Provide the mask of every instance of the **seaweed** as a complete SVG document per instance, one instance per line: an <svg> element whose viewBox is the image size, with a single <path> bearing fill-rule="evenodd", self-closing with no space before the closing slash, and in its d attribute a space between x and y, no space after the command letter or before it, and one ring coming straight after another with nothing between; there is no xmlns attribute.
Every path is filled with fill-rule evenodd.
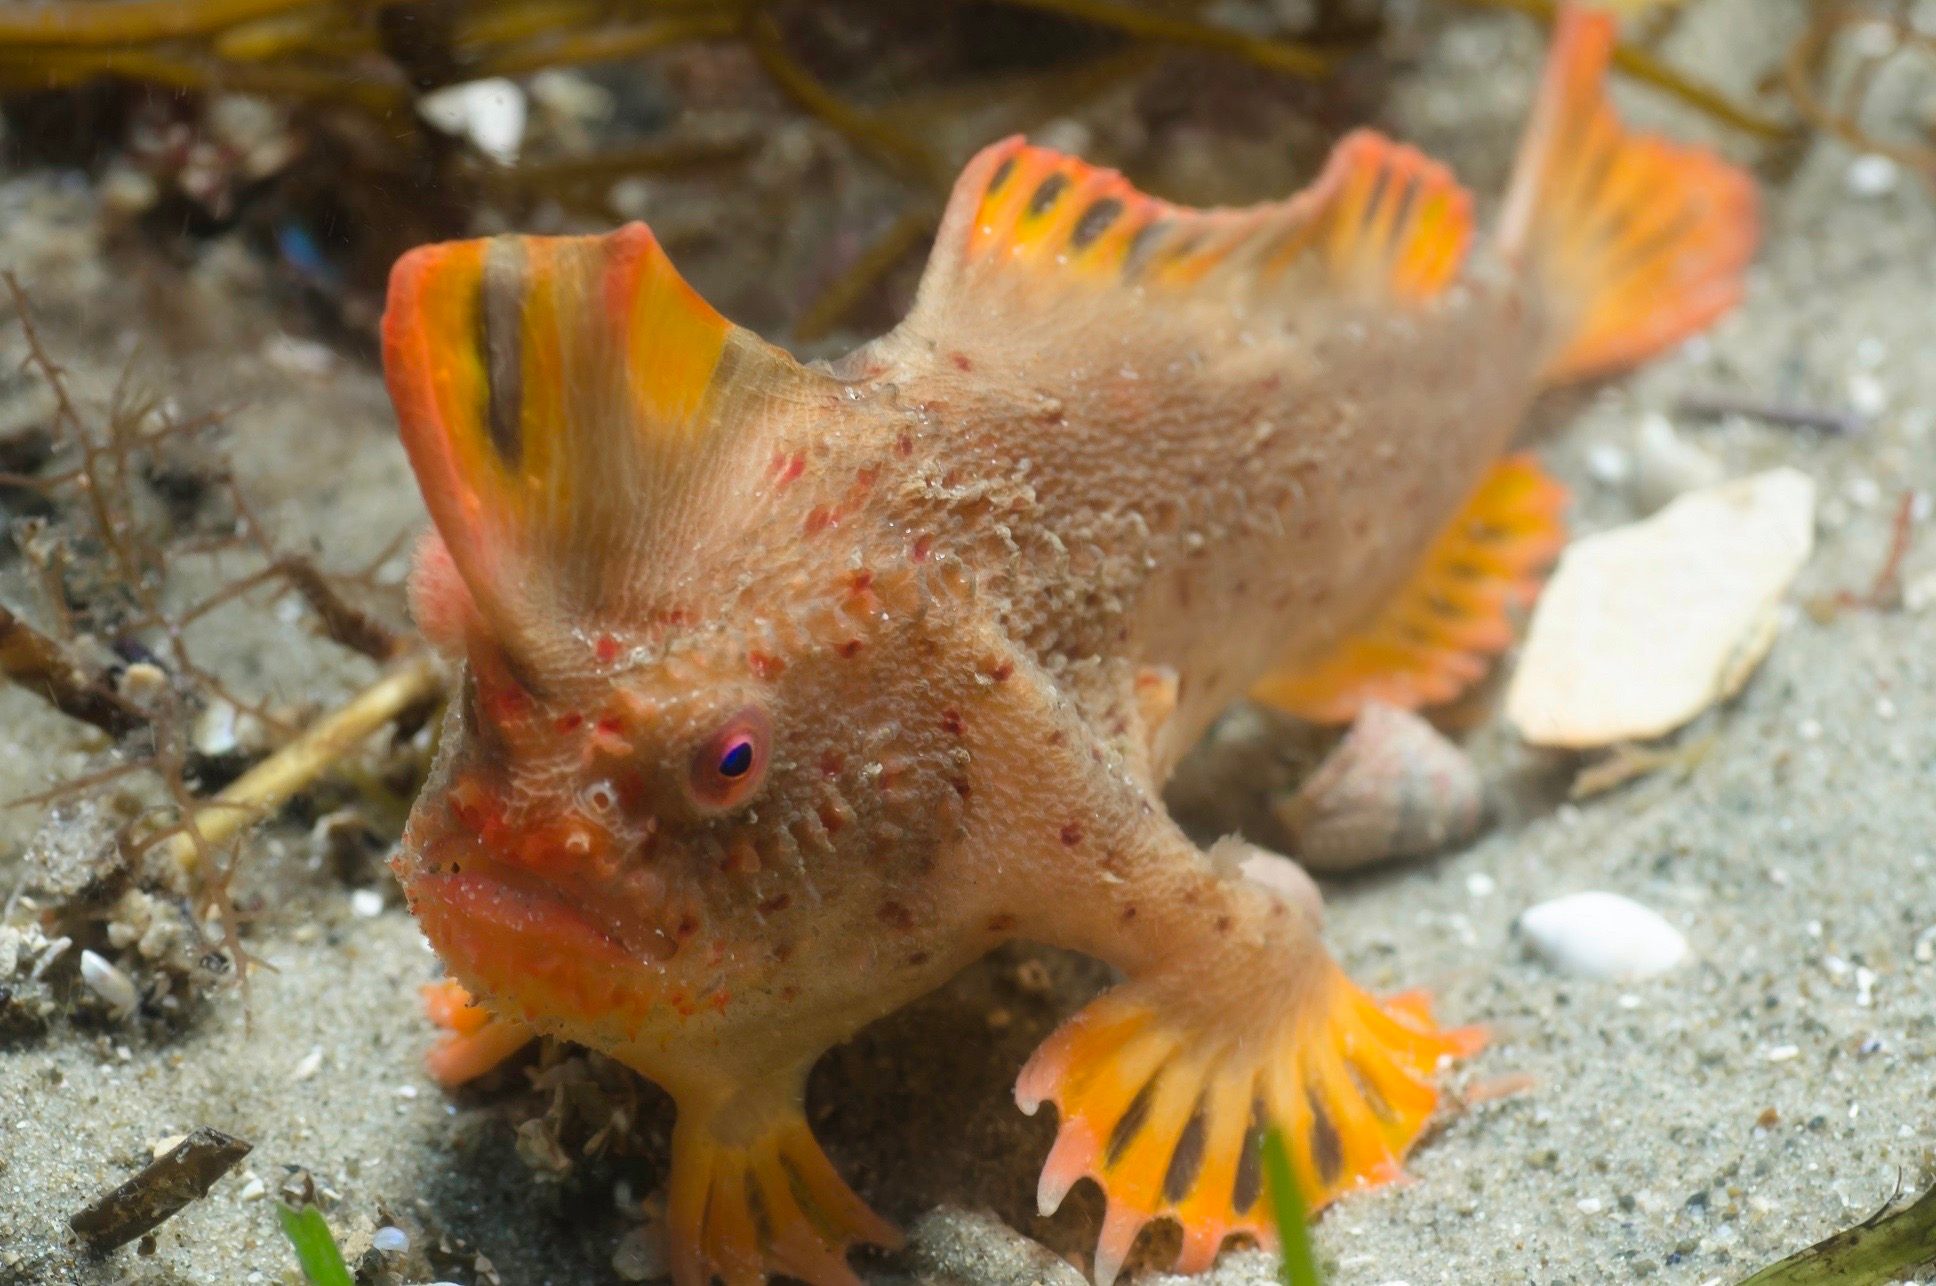
<svg viewBox="0 0 1936 1286"><path fill-rule="evenodd" d="M352 762L374 733L393 727L401 738L423 725L442 695L444 676L422 648L361 601L377 592L372 572L396 547L357 574L335 574L279 547L220 454L220 415L183 416L124 375L103 415L86 410L43 340L20 284L6 276L26 369L48 392L47 446L23 456L0 483L42 502L44 511L15 526L15 539L40 591L40 604L0 603L0 676L100 732L91 768L12 804L55 806L26 863L25 887L49 894L65 934L108 952L103 922L117 919L132 895L160 894L137 907L144 919L185 897L181 930L151 941L180 941L178 972L212 975L198 923L212 908L221 927L224 970L231 962L244 986L252 963L231 889L235 844L250 827L331 772L348 775L350 792L392 802L380 782L357 778ZM264 598L293 598L320 635L382 666L373 682L339 709L311 721L245 694L222 668L203 661L202 633L221 629L221 615ZM211 717L255 732L198 735ZM151 999L168 993L165 980L150 990Z"/></svg>
<svg viewBox="0 0 1936 1286"><path fill-rule="evenodd" d="M1867 1219L1744 1279L1739 1286L1876 1286L1908 1278L1912 1273L1936 1264L1936 1187L1932 1187L1909 1205L1894 1210L1895 1195Z"/></svg>
<svg viewBox="0 0 1936 1286"><path fill-rule="evenodd" d="M1128 82L1141 82L1167 56L1216 59L1286 83L1342 88L1337 75L1381 35L1384 5L1324 0L1301 30L1269 17L1240 27L1203 0L956 0L915 16L882 0L810 5L793 0L484 0L461 6L426 0L371 6L343 0L60 0L0 16L0 90L20 105L62 88L78 95L110 82L164 94L196 129L195 101L246 93L279 105L292 138L278 172L237 184L209 229L244 223L282 256L353 333L370 327L383 273L408 244L472 232L477 224L526 224L565 213L603 223L632 214L613 195L622 182L646 176L703 182L714 169L758 164L761 140L789 114L829 130L896 187L895 209L863 220L872 230L789 315L795 339L810 344L860 317L878 287L928 238L955 167L971 146L1012 130L1036 128ZM1771 70L1760 102L1739 102L1672 65L1653 48L1679 12L1661 5L1616 50L1616 68L1782 154L1811 134L1828 132L1936 175L1936 148L1877 137L1861 118L1860 101L1882 64L1932 45L1909 25L1904 0L1816 0L1782 68ZM688 94L647 120L502 164L437 131L419 110L426 95L458 83L579 68L639 67L666 73L738 58L753 77L725 113ZM1885 54L1863 53L1839 89L1828 86L1849 36L1875 22L1888 25L1894 46ZM1551 22L1558 0L1438 0L1442 6L1504 10ZM169 187L179 158L149 155L147 161ZM99 155L99 130L84 145Z"/></svg>
<svg viewBox="0 0 1936 1286"><path fill-rule="evenodd" d="M352 1286L353 1279L322 1213L312 1205L297 1207L279 1202L277 1208L279 1225L295 1252L305 1279L314 1286Z"/></svg>
<svg viewBox="0 0 1936 1286"><path fill-rule="evenodd" d="M1307 1225L1307 1213L1293 1172L1288 1150L1281 1132L1274 1127L1264 1132L1261 1142L1261 1159L1273 1223L1278 1233L1282 1261L1281 1280L1284 1286L1322 1286L1323 1279L1314 1260Z"/></svg>

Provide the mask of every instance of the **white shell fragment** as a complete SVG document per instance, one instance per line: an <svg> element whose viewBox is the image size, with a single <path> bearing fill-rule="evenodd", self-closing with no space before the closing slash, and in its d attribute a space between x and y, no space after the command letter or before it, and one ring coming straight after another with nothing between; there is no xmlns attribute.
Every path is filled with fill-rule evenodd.
<svg viewBox="0 0 1936 1286"><path fill-rule="evenodd" d="M1665 416L1651 412L1643 417L1635 433L1630 491L1634 505L1644 514L1652 514L1682 494L1720 484L1727 477L1720 460L1678 432Z"/></svg>
<svg viewBox="0 0 1936 1286"><path fill-rule="evenodd" d="M1598 890L1562 896L1536 905L1521 913L1518 927L1538 953L1556 967L1570 974L1601 980L1641 979L1663 973L1683 961L1689 949L1685 937L1654 910L1619 895Z"/></svg>
<svg viewBox="0 0 1936 1286"><path fill-rule="evenodd" d="M1372 701L1362 709L1346 735L1294 794L1273 804L1275 813L1294 841L1297 859L1309 869L1330 873L1358 869L1381 861L1425 856L1473 837L1484 815L1483 787L1477 771L1465 753L1417 715Z"/></svg>
<svg viewBox="0 0 1936 1286"><path fill-rule="evenodd" d="M80 973L83 981L113 1012L116 1018L124 1017L133 1012L139 1002L139 995L134 983L125 972L95 952L83 949L80 956Z"/></svg>
<svg viewBox="0 0 1936 1286"><path fill-rule="evenodd" d="M1585 749L1666 734L1739 690L1773 644L1781 598L1812 547L1815 488L1809 477L1785 467L1685 495L1648 520L1584 538L1567 549L1533 616L1523 653L1507 696L1505 714L1529 743Z"/></svg>
<svg viewBox="0 0 1936 1286"><path fill-rule="evenodd" d="M510 79L488 78L444 87L420 98L417 107L425 121L443 133L468 139L479 151L498 163L508 165L516 162L523 140L527 119L527 103L523 89Z"/></svg>

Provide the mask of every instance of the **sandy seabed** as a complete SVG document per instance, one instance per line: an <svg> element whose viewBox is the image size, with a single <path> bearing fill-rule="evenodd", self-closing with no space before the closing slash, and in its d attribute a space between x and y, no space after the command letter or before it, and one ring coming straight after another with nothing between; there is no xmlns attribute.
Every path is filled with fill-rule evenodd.
<svg viewBox="0 0 1936 1286"><path fill-rule="evenodd" d="M1493 1045L1451 1078L1455 1092L1524 1076L1528 1090L1458 1112L1410 1162L1410 1185L1341 1203L1318 1224L1316 1241L1338 1284L1732 1282L1936 1177L1930 1146L1936 1051L1936 967L1914 949L1936 918L1936 702L1927 591L1905 610L1788 617L1771 657L1738 700L1708 719L1713 745L1685 775L1661 774L1574 806L1560 800L1566 770L1487 728L1473 748L1503 798L1502 824L1465 852L1328 887L1331 942L1371 988L1431 987L1448 1017L1491 1024ZM48 1035L0 1048L0 1283L225 1283L284 1280L292 1269L268 1193L297 1165L339 1197L330 1216L354 1260L382 1217L462 1241L510 1284L614 1281L613 1248L634 1224L618 1203L657 1184L663 1159L578 1163L564 1182L536 1178L491 1097L445 1097L421 1071L427 1030L412 996L437 967L393 893L381 914L360 917L297 827L271 826L254 842L245 886L265 897L248 942L274 968L255 974L250 1004L227 988L180 1034L166 1038L58 1021ZM1745 307L1704 339L1633 377L1544 412L1535 445L1576 491L1576 526L1591 531L1635 516L1624 487L1604 480L1609 448L1629 453L1640 416L1712 389L1827 407L1880 396L1882 410L1861 436L1833 437L1739 420L1680 426L1735 474L1793 464L1820 485L1819 539L1796 599L1866 586L1881 562L1902 491L1936 494L1936 216L1929 191L1909 177L1880 194L1851 191L1849 151L1824 141L1766 194L1766 240ZM352 566L421 520L376 370L347 352L307 377L270 357L263 338L297 327L233 246L192 267L168 317L200 320L165 337L141 278L101 242L95 196L82 181L40 173L0 177L0 263L19 272L81 388L103 389L134 346L159 354L183 404L230 406L235 464L283 541ZM1085 1187L1051 1220L1033 1213L1035 1175L1053 1127L1015 1111L1008 1088L1027 1051L1102 980L1086 963L1026 950L1004 952L828 1057L812 1083L815 1127L862 1194L914 1232L910 1251L865 1262L873 1281L1074 1282L1101 1206ZM1489 17L1436 27L1376 123L1450 160L1479 192L1499 190L1539 52L1528 28ZM1528 954L1511 925L1533 901L1582 888L1619 891L1657 908L1688 936L1693 958L1669 975L1631 986L1566 979ZM244 1167L159 1231L154 1253L91 1257L73 1247L65 1217L146 1160L151 1143L204 1122L254 1142ZM41 789L83 760L75 727L12 690L0 692L0 797ZM1255 811L1256 765L1271 759L1270 729L1240 718L1187 775L1195 813L1229 825ZM1756 0L1700 5L1668 52L1726 84L1759 68ZM286 675L292 649L320 704L344 694L369 671L319 642L267 633L228 640L240 665L273 648ZM1633 114L1682 134L1709 135L1706 124L1652 96L1621 91ZM1207 1279L1228 1286L1273 1280L1269 1256L1233 1250ZM0 820L0 892L39 818L27 809ZM1936 577L1936 546L1919 539L1903 571L1912 590Z"/></svg>

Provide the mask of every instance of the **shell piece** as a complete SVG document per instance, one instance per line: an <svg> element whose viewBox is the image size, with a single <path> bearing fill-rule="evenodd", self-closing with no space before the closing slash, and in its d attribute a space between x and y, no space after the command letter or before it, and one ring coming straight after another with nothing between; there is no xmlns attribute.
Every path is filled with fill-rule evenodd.
<svg viewBox="0 0 1936 1286"><path fill-rule="evenodd" d="M1542 957L1566 973L1602 980L1649 978L1672 968L1684 959L1689 949L1685 937L1655 911L1628 898L1605 891L1588 891L1557 897L1526 909L1518 920L1519 929Z"/></svg>
<svg viewBox="0 0 1936 1286"><path fill-rule="evenodd" d="M1812 547L1815 487L1806 475L1784 468L1684 495L1646 521L1587 537L1569 547L1533 616L1523 654L1507 695L1505 714L1530 743L1584 749L1666 734L1739 690L1773 644L1779 602Z"/></svg>
<svg viewBox="0 0 1936 1286"><path fill-rule="evenodd" d="M1643 416L1635 435L1630 491L1633 502L1641 512L1652 514L1682 494L1723 483L1726 475L1718 459L1677 432L1671 422L1657 412Z"/></svg>
<svg viewBox="0 0 1936 1286"><path fill-rule="evenodd" d="M85 984L108 1005L117 1019L132 1013L139 1003L139 993L134 983L125 972L92 950L83 950L80 957L80 974Z"/></svg>
<svg viewBox="0 0 1936 1286"><path fill-rule="evenodd" d="M1274 811L1295 842L1298 859L1308 868L1323 872L1344 872L1393 859L1425 856L1472 837L1479 829L1484 810L1484 792L1477 771L1466 754L1417 715L1374 701L1364 705L1345 737L1294 794L1274 804Z"/></svg>

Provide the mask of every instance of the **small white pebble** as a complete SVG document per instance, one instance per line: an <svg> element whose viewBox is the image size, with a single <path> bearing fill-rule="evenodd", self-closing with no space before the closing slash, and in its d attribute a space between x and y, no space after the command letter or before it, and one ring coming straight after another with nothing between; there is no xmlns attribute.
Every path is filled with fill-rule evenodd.
<svg viewBox="0 0 1936 1286"><path fill-rule="evenodd" d="M80 973L85 984L110 1007L116 1017L124 1017L133 1012L139 1002L139 995L135 985L128 975L103 957L90 950L83 950L80 959Z"/></svg>
<svg viewBox="0 0 1936 1286"><path fill-rule="evenodd" d="M1936 924L1921 930L1914 941L1913 950L1914 959L1920 963L1936 962Z"/></svg>
<svg viewBox="0 0 1936 1286"><path fill-rule="evenodd" d="M1601 891L1588 891L1551 899L1529 908L1520 915L1517 925L1538 952L1551 963L1567 973L1603 980L1650 977L1667 971L1685 959L1689 948L1684 936L1655 911L1621 895Z"/></svg>
<svg viewBox="0 0 1936 1286"><path fill-rule="evenodd" d="M1900 167L1896 161L1885 155L1870 153L1855 158L1845 171L1845 186L1851 194L1861 197L1876 197L1885 195L1894 190L1900 178Z"/></svg>
<svg viewBox="0 0 1936 1286"><path fill-rule="evenodd" d="M1630 496L1637 508L1651 514L1682 494L1720 484L1726 476L1721 462L1705 449L1677 431L1669 418L1654 411L1642 416L1634 436Z"/></svg>
<svg viewBox="0 0 1936 1286"><path fill-rule="evenodd" d="M1624 993L1618 997L1616 1003L1620 1009L1631 1011L1641 1008L1644 1002L1640 996L1632 993Z"/></svg>
<svg viewBox="0 0 1936 1286"><path fill-rule="evenodd" d="M409 1237L402 1229L392 1226L386 1226L378 1229L371 1237L371 1248L383 1253L401 1253L408 1250L410 1243Z"/></svg>
<svg viewBox="0 0 1936 1286"><path fill-rule="evenodd" d="M1894 702L1889 698L1885 696L1876 698L1874 706L1875 713L1878 718L1885 721L1892 720L1896 717L1897 708Z"/></svg>
<svg viewBox="0 0 1936 1286"><path fill-rule="evenodd" d="M467 138L481 153L506 166L516 161L526 128L527 105L523 88L506 78L489 78L444 87L418 98L418 110L424 120L442 132Z"/></svg>
<svg viewBox="0 0 1936 1286"><path fill-rule="evenodd" d="M292 1069L290 1079L295 1082L300 1082L308 1079L316 1074L322 1064L323 1052L321 1046L315 1046Z"/></svg>
<svg viewBox="0 0 1936 1286"><path fill-rule="evenodd" d="M384 899L379 891L372 889L357 889L350 894L350 903L352 912L357 918L372 919L382 914L384 907Z"/></svg>
<svg viewBox="0 0 1936 1286"><path fill-rule="evenodd" d="M168 688L168 677L160 667L150 662L136 662L129 665L121 674L118 685L122 695L139 704L145 704L158 698Z"/></svg>
<svg viewBox="0 0 1936 1286"><path fill-rule="evenodd" d="M1820 739L1824 731L1823 725L1817 720L1810 718L1805 718L1798 723L1796 731L1801 740L1813 742Z"/></svg>
<svg viewBox="0 0 1936 1286"><path fill-rule="evenodd" d="M1880 379L1871 373L1859 372L1849 376L1847 382L1847 395L1852 410L1865 417L1873 417L1882 413L1888 405L1888 392Z"/></svg>
<svg viewBox="0 0 1936 1286"><path fill-rule="evenodd" d="M1870 1007L1873 1003L1875 986L1879 977L1872 969L1858 966L1855 971L1856 1003L1862 1007Z"/></svg>
<svg viewBox="0 0 1936 1286"><path fill-rule="evenodd" d="M418 1088L412 1085L405 1085L397 1087L396 1093L400 1097L406 1099L415 1099L418 1095Z"/></svg>
<svg viewBox="0 0 1936 1286"><path fill-rule="evenodd" d="M1603 1203L1599 1198L1587 1197L1576 1202L1576 1208L1582 1213L1588 1215L1595 1215L1601 1212L1604 1207Z"/></svg>
<svg viewBox="0 0 1936 1286"><path fill-rule="evenodd" d="M1491 896L1496 890L1496 882L1489 874L1482 872L1471 872L1465 878L1466 891L1471 898L1481 899Z"/></svg>
<svg viewBox="0 0 1936 1286"><path fill-rule="evenodd" d="M1588 471L1595 480L1606 486L1618 486L1627 479L1631 471L1631 465L1627 454L1617 446L1605 443L1598 443L1589 448L1587 459Z"/></svg>
<svg viewBox="0 0 1936 1286"><path fill-rule="evenodd" d="M1791 1061L1799 1057L1801 1051L1798 1046L1791 1044L1784 1044L1766 1048L1761 1056L1770 1063L1777 1063Z"/></svg>
<svg viewBox="0 0 1936 1286"><path fill-rule="evenodd" d="M246 1202L262 1200L267 1194L266 1183L258 1176L249 1172L237 1194L239 1200Z"/></svg>
<svg viewBox="0 0 1936 1286"><path fill-rule="evenodd" d="M314 378L328 376L335 364L335 355L328 347L315 341L278 333L264 342L261 354L267 363L285 374Z"/></svg>
<svg viewBox="0 0 1936 1286"><path fill-rule="evenodd" d="M150 1144L151 1157L158 1160L184 1141L186 1134L176 1134L157 1139Z"/></svg>

